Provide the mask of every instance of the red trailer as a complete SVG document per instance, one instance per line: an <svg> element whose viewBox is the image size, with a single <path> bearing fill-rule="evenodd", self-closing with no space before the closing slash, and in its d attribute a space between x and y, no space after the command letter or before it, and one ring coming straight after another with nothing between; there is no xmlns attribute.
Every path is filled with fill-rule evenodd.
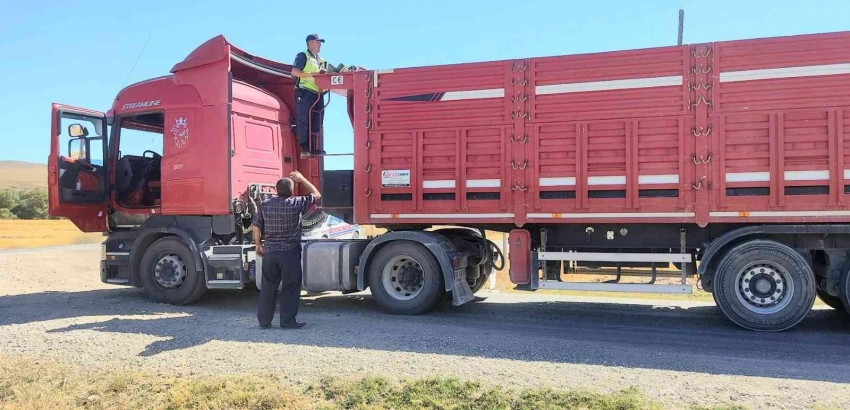
<svg viewBox="0 0 850 410"><path fill-rule="evenodd" d="M521 289L565 289L673 293L691 293L686 277L696 275L731 321L749 330L784 331L803 320L817 296L836 309L850 311L850 180L850 149L844 149L850 129L850 32L710 43L613 52L426 67L358 71L317 76L317 83L347 105L353 127L354 171L324 171L322 159L299 159L293 131L293 81L287 65L250 55L217 36L196 49L166 76L131 85L119 93L109 114L55 105L50 163L50 215L70 217L82 230L109 232L103 248L102 281L144 287L151 297L171 303L192 303L208 288L242 288L256 281L258 269L248 229L251 216L278 178L297 168L323 189L323 209L350 222L386 227L389 233L356 241L309 241L304 248L304 288L348 292L370 289L378 305L393 313L425 313L449 291L455 305L466 303L504 261L498 248L483 236L484 229L510 233L510 279ZM566 279L578 268L605 268L618 274L615 283L577 283ZM680 269L681 284L656 285L657 268L672 263ZM619 282L633 268L650 268L652 278L646 285ZM135 133L161 142L161 150L132 151ZM435 225L455 225L459 228L426 230Z"/></svg>

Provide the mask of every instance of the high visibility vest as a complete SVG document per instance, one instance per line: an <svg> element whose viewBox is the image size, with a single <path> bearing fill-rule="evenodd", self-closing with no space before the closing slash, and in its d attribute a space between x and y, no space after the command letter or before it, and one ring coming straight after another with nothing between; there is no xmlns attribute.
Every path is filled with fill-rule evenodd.
<svg viewBox="0 0 850 410"><path fill-rule="evenodd" d="M312 74L319 73L321 69L327 69L327 62L320 57L315 56L308 50L303 53L305 53L307 60L305 67L302 71L306 74ZM316 84L314 79L300 78L298 82L299 87L318 93L319 88Z"/></svg>

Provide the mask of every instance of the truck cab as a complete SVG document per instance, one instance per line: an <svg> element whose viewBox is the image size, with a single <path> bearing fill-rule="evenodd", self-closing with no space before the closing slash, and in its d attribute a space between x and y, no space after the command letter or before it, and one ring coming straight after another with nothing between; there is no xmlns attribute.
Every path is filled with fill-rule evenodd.
<svg viewBox="0 0 850 410"><path fill-rule="evenodd" d="M105 232L104 257L101 275L104 282L145 287L145 272L153 272L155 298L185 304L202 292L196 289L182 294L179 290L189 281L191 267L202 276L192 286L199 288L241 288L255 279L248 272L248 253L254 248L249 234L250 222L260 202L274 194L275 181L297 168L318 187L322 185L323 158L300 159L294 134L294 85L289 66L250 55L218 36L204 43L171 69L171 74L133 84L120 91L107 112L56 104L52 106L51 151L48 159L49 215L68 218L83 232ZM149 261L142 261L154 243L168 239L181 245ZM352 200L332 194L333 209L350 220ZM309 211L304 220L319 227L328 217L319 208ZM346 179L346 174L334 171L333 180Z"/></svg>

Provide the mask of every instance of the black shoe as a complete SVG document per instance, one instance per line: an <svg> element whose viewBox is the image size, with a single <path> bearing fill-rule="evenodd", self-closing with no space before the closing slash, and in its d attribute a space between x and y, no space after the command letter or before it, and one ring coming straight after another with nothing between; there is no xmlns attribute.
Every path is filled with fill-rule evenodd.
<svg viewBox="0 0 850 410"><path fill-rule="evenodd" d="M259 325L259 328L263 330L270 329L271 329L271 325Z"/></svg>
<svg viewBox="0 0 850 410"><path fill-rule="evenodd" d="M318 149L320 150L314 150L311 154L311 155L316 156L321 156L326 155L326 151L322 150Z"/></svg>
<svg viewBox="0 0 850 410"><path fill-rule="evenodd" d="M280 328L285 329L296 329L304 327L307 324L303 322L293 322L291 323L281 324Z"/></svg>

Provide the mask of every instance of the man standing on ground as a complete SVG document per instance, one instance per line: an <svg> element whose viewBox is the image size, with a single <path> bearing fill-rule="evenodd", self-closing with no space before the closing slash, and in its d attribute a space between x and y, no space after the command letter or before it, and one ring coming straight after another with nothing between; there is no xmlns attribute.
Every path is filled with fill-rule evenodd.
<svg viewBox="0 0 850 410"><path fill-rule="evenodd" d="M296 129L302 158L308 158L312 155L325 155L325 151L319 150L317 146L318 136L322 129L324 101L323 95L324 91L318 87L312 74L328 72L327 62L319 56L321 45L326 41L315 34L310 34L306 39L308 49L297 54L291 73L296 79L296 114L297 118Z"/></svg>
<svg viewBox="0 0 850 410"><path fill-rule="evenodd" d="M261 328L270 328L274 313L277 297L277 291L282 280L280 310L280 327L285 328L302 328L306 323L297 322L296 318L300 302L300 293L302 285L302 271L301 258L302 214L322 197L318 189L297 171L293 171L288 178L281 178L276 185L278 196L267 200L261 205L252 222L252 231L257 253L263 256L262 267L262 284L259 299L257 317ZM305 196L292 196L295 181L303 184L310 193ZM264 236L265 244L260 241Z"/></svg>

